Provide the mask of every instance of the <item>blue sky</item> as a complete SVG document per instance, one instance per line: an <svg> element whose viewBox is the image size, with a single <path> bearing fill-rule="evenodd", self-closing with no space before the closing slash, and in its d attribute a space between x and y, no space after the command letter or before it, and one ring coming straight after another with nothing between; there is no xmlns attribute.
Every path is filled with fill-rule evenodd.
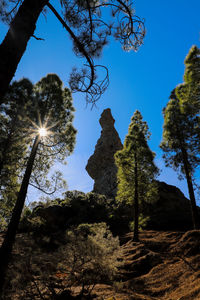
<svg viewBox="0 0 200 300"><path fill-rule="evenodd" d="M62 171L70 189L78 189L86 192L92 190L93 182L85 170L87 160L93 152L97 140L100 136L101 129L98 120L104 108L110 107L115 121L115 126L123 142L128 130L130 119L136 109L139 109L148 125L152 134L149 147L156 153L156 164L163 169L159 179L177 186L187 195L186 181L179 181L176 174L170 168L165 168L162 159L162 151L158 148L162 137L162 127L163 123L162 110L166 104L171 91L176 85L182 82L184 70L184 59L192 45L200 46L200 0L170 0L166 1L160 0L135 0L134 5L137 15L144 18L147 33L143 44L137 52L123 52L119 43L113 41L105 48L102 56L98 63L105 65L109 68L110 82L108 89L97 104L97 108L86 107L84 96L80 94L73 95L76 110L74 124L78 131L76 147L73 155L67 159L68 166L58 166ZM45 41L36 41L33 37L29 42L27 50L18 67L15 77L16 81L24 76L35 82L48 73L57 73L66 85L73 66L81 66L83 62L73 55L70 38L51 12L47 12L46 20L42 15L37 24L35 35L45 39ZM3 39L7 30L6 26L0 23L0 43Z"/></svg>

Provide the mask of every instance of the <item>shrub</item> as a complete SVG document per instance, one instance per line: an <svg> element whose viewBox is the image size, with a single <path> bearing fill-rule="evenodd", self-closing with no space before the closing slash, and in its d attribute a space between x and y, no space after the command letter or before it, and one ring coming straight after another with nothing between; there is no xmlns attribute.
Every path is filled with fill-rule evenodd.
<svg viewBox="0 0 200 300"><path fill-rule="evenodd" d="M73 230L68 231L66 236L67 240L67 244L62 248L63 254L67 252L67 257L65 254L65 260L59 265L62 269L63 262L65 266L70 266L70 271L68 268L69 275L68 279L70 283L75 282L78 284L82 284L84 288L86 284L87 285L92 285L101 282L111 282L115 274L120 263L118 259L120 255L119 241L117 237L113 237L111 232L108 229L106 223L100 223L98 224L82 224Z"/></svg>
<svg viewBox="0 0 200 300"><path fill-rule="evenodd" d="M23 235L18 240L12 264L9 269L9 274L7 279L8 295L4 300L12 299L12 294L18 294L20 299L49 299L59 299L59 295L68 291L72 293L76 289L81 294L90 294L95 284L100 283L110 283L115 276L118 266L122 263L118 261L121 256L118 238L112 236L105 223L97 224L82 224L67 231L59 248L53 251L46 251L27 236Z"/></svg>

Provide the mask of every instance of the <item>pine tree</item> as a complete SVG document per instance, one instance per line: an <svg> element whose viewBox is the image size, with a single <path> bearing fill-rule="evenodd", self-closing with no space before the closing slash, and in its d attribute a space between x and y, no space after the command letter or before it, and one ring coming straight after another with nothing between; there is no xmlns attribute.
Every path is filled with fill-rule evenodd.
<svg viewBox="0 0 200 300"><path fill-rule="evenodd" d="M67 155L74 142L74 135L70 133L74 130L71 125L73 117L72 113L74 109L72 106L71 96L68 88L63 91L61 87L62 83L56 75L51 74L41 80L41 81L34 85L27 79L24 79L13 83L10 87L8 92L5 97L5 104L1 104L0 122L1 120L0 139L0 209L1 222L5 225L9 220L11 211L13 208L23 175L32 144L36 129L41 125L42 119L49 119L49 126L54 125L50 132L55 132L59 126L60 130L58 143L58 134L47 138L51 140L51 147L44 144L44 142L39 144L29 184L47 193L53 193L55 190L53 183L48 180L48 173L55 160L63 160ZM52 175L57 187L63 183L59 171ZM64 128L66 120L68 120L68 127ZM60 100L65 98L65 104ZM66 93L65 97L62 93ZM40 116L38 120L38 112Z"/></svg>
<svg viewBox="0 0 200 300"><path fill-rule="evenodd" d="M10 26L9 30L0 46L0 103L16 71L18 65L26 49L28 43L31 37L38 39L34 34L37 20L44 10L50 10L61 24L73 42L73 50L76 55L84 58L86 62L80 71L74 68L70 78L71 90L85 92L87 101L94 103L101 95L107 87L109 82L108 71L106 67L94 64L94 59L100 56L104 47L108 42L110 34L121 43L122 47L125 51L133 50L137 50L142 43L145 33L143 20L136 16L131 1L113 0L110 2L92 0L88 1L66 0L57 0L55 4L58 8L58 12L49 0L31 0L13 1L7 0L0 3L0 16L3 21L9 22ZM97 78L98 69L100 74L105 70L105 76L101 80ZM104 17L110 15L110 18Z"/></svg>
<svg viewBox="0 0 200 300"><path fill-rule="evenodd" d="M16 200L17 193L19 189L19 178L23 170L25 161L25 157L29 144L27 138L27 129L33 127L29 120L33 117L32 111L33 99L32 95L33 87L32 83L28 79L23 79L17 82L13 82L8 91L5 98L5 104L0 106L0 125L1 123L0 132L0 211L1 225L3 221L5 226L9 219L10 213Z"/></svg>
<svg viewBox="0 0 200 300"><path fill-rule="evenodd" d="M178 97L181 104L181 108L182 110L186 108L188 113L198 114L200 110L200 49L196 46L192 46L188 54L185 59L184 64L185 64L184 81L181 85L178 85L176 89L176 93ZM190 112L188 109L190 104Z"/></svg>
<svg viewBox="0 0 200 300"><path fill-rule="evenodd" d="M194 180L194 174L200 162L199 147L200 130L199 127L199 118L189 112L191 112L191 107L185 103L183 108L174 90L170 96L170 100L167 105L163 112L164 118L163 135L163 139L160 146L165 153L163 156L166 166L171 166L175 170L182 174L186 177L190 199L192 213L193 225L195 229L199 228L199 219L196 204L193 184Z"/></svg>
<svg viewBox="0 0 200 300"><path fill-rule="evenodd" d="M70 91L62 86L62 82L56 74L50 74L43 78L34 86L34 95L35 105L33 108L35 115L35 121L31 120L32 126L27 133L27 139L33 141L33 145L31 149L29 149L27 162L21 185L8 227L3 243L0 249L0 294L2 294L2 289L4 284L5 276L13 246L22 211L25 201L28 187L33 173L37 176L37 181L41 180L42 176L45 177L52 164L57 160L63 161L65 157L73 151L75 140L75 134L76 132L72 125L73 115L74 109L72 103L72 99ZM47 131L47 136L42 137L40 129L42 128Z"/></svg>
<svg viewBox="0 0 200 300"><path fill-rule="evenodd" d="M156 195L154 181L155 177L158 173L158 169L154 163L154 153L150 149L147 142L150 136L148 128L147 123L143 121L140 113L137 109L131 119L131 124L130 122L128 133L125 139L123 149L117 152L115 156L116 162L118 169L118 189L116 197L117 201L124 201L128 203L134 204L134 240L138 242L138 231L139 209L140 205L145 201L152 201Z"/></svg>
<svg viewBox="0 0 200 300"><path fill-rule="evenodd" d="M185 66L184 81L186 84L190 84L194 85L199 84L200 80L200 71L199 73L200 67L200 49L196 46L192 46L187 56L186 57L184 62ZM196 94L195 95L196 97Z"/></svg>
<svg viewBox="0 0 200 300"><path fill-rule="evenodd" d="M195 178L195 172L199 166L200 160L200 120L199 116L200 108L200 50L197 46L192 46L184 61L185 65L184 82L176 87L171 93L170 100L163 112L164 118L163 140L161 144L161 147L165 153L164 157L166 165L170 166L186 177L188 188L191 206L193 225L194 228L200 228L200 223L197 210L194 190Z"/></svg>

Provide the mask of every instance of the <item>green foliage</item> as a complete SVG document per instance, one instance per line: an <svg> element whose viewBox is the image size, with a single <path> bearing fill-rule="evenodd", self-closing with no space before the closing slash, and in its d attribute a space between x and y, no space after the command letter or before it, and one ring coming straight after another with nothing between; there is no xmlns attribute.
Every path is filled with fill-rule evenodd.
<svg viewBox="0 0 200 300"><path fill-rule="evenodd" d="M76 131L72 125L74 109L72 103L72 98L69 89L63 87L62 82L58 76L54 74L49 74L34 85L28 79L24 79L13 83L10 87L8 92L5 96L5 104L1 104L0 123L1 121L0 138L0 198L0 214L7 222L16 199L25 169L26 164L31 150L33 141L38 133L39 127L46 127L48 130L48 135L40 141L34 163L30 184L35 187L50 194L61 188L66 188L66 184L62 177L61 172L55 171L49 179L48 174L55 161L61 162L73 151Z"/></svg>
<svg viewBox="0 0 200 300"><path fill-rule="evenodd" d="M119 151L115 154L115 159L118 170L117 176L118 180L118 188L116 197L117 201L124 201L128 203L133 205L134 209L134 235L133 239L138 242L139 215L142 216L140 213L145 202L155 201L156 193L155 194L156 188L154 180L159 171L158 170L154 163L154 153L150 149L147 144L147 140L150 136L146 122L143 121L140 112L136 111L131 119L127 136L126 136L123 149ZM153 191L150 190L153 188Z"/></svg>
<svg viewBox="0 0 200 300"><path fill-rule="evenodd" d="M105 196L94 193L90 193L84 194L83 192L75 191L67 191L64 195L63 199L58 198L54 200L46 199L46 201L32 203L31 205L32 215L23 217L23 223L21 220L20 230L25 231L34 231L36 218L40 218L42 221L41 226L43 227L38 230L44 230L48 232L54 231L58 229L64 229L78 224L85 223L105 222L114 229L117 223L115 215L115 211L116 207L114 199L107 199Z"/></svg>
<svg viewBox="0 0 200 300"><path fill-rule="evenodd" d="M27 232L32 232L36 231L45 232L54 232L59 229L63 230L71 226L75 226L86 222L91 224L99 222L105 222L109 227L112 232L116 235L123 234L129 230L129 223L132 219L132 206L124 202L118 203L113 199L108 199L104 196L92 192L85 194L79 191L67 191L62 199L58 198L54 200L47 198L42 201L30 203L29 207L32 212L31 215L25 216L22 219L20 225L20 231Z"/></svg>
<svg viewBox="0 0 200 300"><path fill-rule="evenodd" d="M183 94L176 91L178 95L181 102L182 103L189 101L193 106L193 107L197 113L198 112L200 108L200 103L199 99L200 95L200 71L199 73L200 67L200 49L196 46L192 46L184 62L185 63L184 84L184 92Z"/></svg>
<svg viewBox="0 0 200 300"><path fill-rule="evenodd" d="M185 113L187 115L187 119L189 116L190 118L199 115L200 107L200 70L200 49L196 46L192 46L188 54L185 59L184 64L185 62L184 82L176 87L175 92L180 102L181 108L181 112Z"/></svg>
<svg viewBox="0 0 200 300"><path fill-rule="evenodd" d="M126 136L123 149L117 152L115 156L117 167L118 165L118 190L116 199L119 201L124 201L132 204L134 200L135 186L135 166L137 163L138 173L137 177L138 185L138 194L140 203L147 201L147 202L152 201L156 196L156 192L155 194L151 192L152 187L154 187L154 192L156 189L154 183L154 179L156 174L158 174L158 170L153 161L155 156L153 152L149 149L147 142L150 136L146 122L143 121L140 112L136 111L131 119L127 136Z"/></svg>
<svg viewBox="0 0 200 300"><path fill-rule="evenodd" d="M171 98L163 112L164 116L163 139L160 146L165 153L164 153L163 157L167 166L171 166L174 170L178 171L180 175L185 174L185 170L182 152L183 148L186 152L187 150L189 164L190 174L193 175L200 161L199 158L198 134L197 131L199 131L198 126L198 118L192 118L186 113L181 109L181 105L179 99L172 92Z"/></svg>
<svg viewBox="0 0 200 300"><path fill-rule="evenodd" d="M170 97L170 100L164 110L164 117L163 140L161 144L161 147L165 153L163 157L167 166L171 166L187 179L188 189L191 201L192 215L194 228L198 228L200 227L194 191L195 177L195 173L200 163L200 157L199 153L200 147L200 120L199 116L200 102L200 78L199 74L200 70L200 50L196 47L192 47L185 61L185 71L184 78L185 82L177 87L172 93Z"/></svg>
<svg viewBox="0 0 200 300"><path fill-rule="evenodd" d="M0 215L6 222L9 218L11 210L16 200L17 193L19 189L19 178L23 172L26 159L26 154L28 151L28 147L30 143L30 139L27 136L27 132L31 127L29 119L33 119L33 111L32 107L33 103L32 91L33 87L32 83L28 79L23 79L17 82L13 82L8 91L5 97L5 104L0 106L0 172Z"/></svg>
<svg viewBox="0 0 200 300"><path fill-rule="evenodd" d="M66 262L62 260L61 265L71 266L73 272L71 280L77 280L82 283L87 284L92 284L100 282L110 282L117 270L117 266L119 266L119 262L118 259L120 255L119 244L118 237L113 237L111 233L108 229L105 223L100 223L96 224L83 224L79 225L76 229L67 232L67 244L62 249L67 253ZM75 262L75 266L73 267L75 257L77 257L77 261Z"/></svg>
<svg viewBox="0 0 200 300"><path fill-rule="evenodd" d="M56 161L62 162L66 157L72 153L74 147L76 130L72 126L74 108L72 104L72 98L69 89L63 88L63 84L59 77L55 74L49 74L43 78L34 86L34 90L36 101L37 120L35 125L34 132L37 128L46 127L49 133L39 144L34 164L34 167L32 177L37 184L41 189L45 189L45 186L50 187L50 182L46 181L45 175ZM60 174L58 171L54 181L58 181ZM39 111L39 117L37 116Z"/></svg>
<svg viewBox="0 0 200 300"><path fill-rule="evenodd" d="M121 258L122 254L119 246L119 242L118 238L114 238L104 222L92 225L88 224L82 224L70 230L66 231L66 234L59 237L59 233L53 238L57 239L59 246L56 250L52 250L49 245L46 252L40 245L32 241L27 237L18 241L17 248L19 252L22 247L23 251L13 258L13 266L10 270L8 275L7 282L10 285L7 293L11 295L17 291L21 298L28 299L28 295L32 300L40 294L46 299L55 299L58 294L63 294L70 289L72 293L74 288L78 289L81 294L90 293L96 283L111 283L115 277L118 267L123 263ZM43 240L48 241L50 236L43 236Z"/></svg>
<svg viewBox="0 0 200 300"><path fill-rule="evenodd" d="M110 216L112 212L114 203L113 199L107 199L104 195L100 195L92 192L85 194L81 192L76 191L70 192L72 191L68 191L64 194L64 198L62 201L58 200L58 204L67 208L68 212L68 218L67 223L73 225L84 223L106 222L108 225L109 223Z"/></svg>
<svg viewBox="0 0 200 300"><path fill-rule="evenodd" d="M146 228L150 219L150 217L148 216L144 216L143 214L139 214L138 221L138 225L139 229L141 229L142 230ZM129 225L130 230L132 231L134 230L135 222L133 221L131 221Z"/></svg>
<svg viewBox="0 0 200 300"><path fill-rule="evenodd" d="M170 99L166 107L163 111L164 118L163 135L163 139L161 144L161 148L165 153L163 157L167 166L170 166L179 172L179 174L185 174L185 171L183 159L183 150L187 152L189 172L191 176L194 176L195 170L199 166L200 160L199 152L200 146L199 139L200 141L200 121L199 117L200 101L200 78L199 74L200 68L200 51L195 45L190 50L185 60L185 64L184 83L176 87L172 92L170 96Z"/></svg>

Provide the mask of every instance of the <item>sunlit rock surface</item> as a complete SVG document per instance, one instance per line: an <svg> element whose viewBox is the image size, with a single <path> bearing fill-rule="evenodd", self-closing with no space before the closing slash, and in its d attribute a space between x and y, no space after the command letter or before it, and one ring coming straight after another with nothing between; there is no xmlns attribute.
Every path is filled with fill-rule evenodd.
<svg viewBox="0 0 200 300"><path fill-rule="evenodd" d="M94 180L94 186L93 191L100 194L103 194L109 197L112 197L116 195L117 183L117 177L116 179L117 172L117 168L114 161L114 156L115 152L123 148L121 141L117 132L114 126L115 121L111 114L111 110L109 108L104 110L99 121L102 128L101 135L99 139L96 144L94 153L89 159L87 164L86 169L88 173Z"/></svg>

